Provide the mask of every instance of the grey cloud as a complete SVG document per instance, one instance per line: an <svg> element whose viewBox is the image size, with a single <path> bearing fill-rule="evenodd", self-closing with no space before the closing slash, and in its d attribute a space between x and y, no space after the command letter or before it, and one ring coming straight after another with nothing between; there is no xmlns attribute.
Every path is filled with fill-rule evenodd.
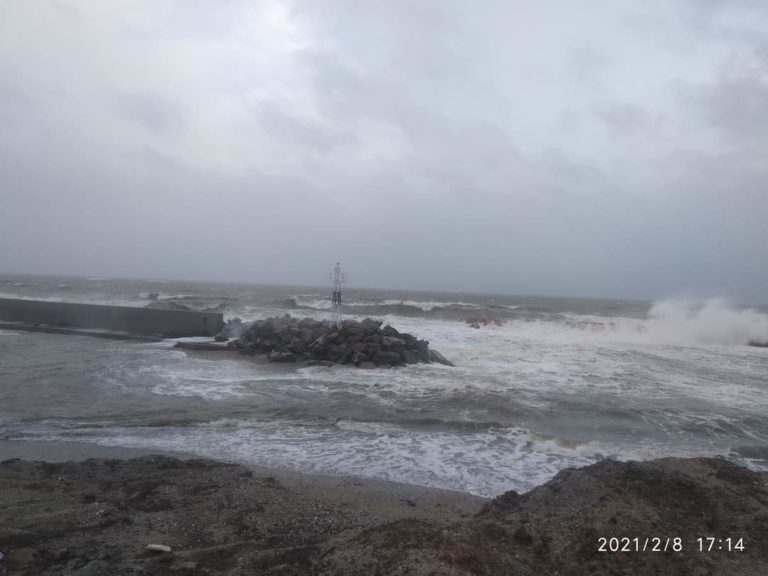
<svg viewBox="0 0 768 576"><path fill-rule="evenodd" d="M585 83L589 85L599 85L602 79L602 73L609 64L610 60L607 55L593 48L587 46L575 47L568 57L567 61L577 81Z"/></svg>
<svg viewBox="0 0 768 576"><path fill-rule="evenodd" d="M144 93L129 93L118 96L118 108L127 115L131 121L135 122L152 131L179 131L184 124L184 116L182 103L170 101L161 96Z"/></svg>
<svg viewBox="0 0 768 576"><path fill-rule="evenodd" d="M765 144L765 136L768 132L768 81L752 77L744 77L733 79L726 79L698 91L698 101L706 118L722 133L729 138Z"/></svg>
<svg viewBox="0 0 768 576"><path fill-rule="evenodd" d="M596 113L601 120L605 123L608 129L619 135L624 135L631 136L636 134L647 126L649 120L647 112L641 107L630 103L613 103L601 105L597 108Z"/></svg>
<svg viewBox="0 0 768 576"><path fill-rule="evenodd" d="M359 286L560 294L653 297L694 289L744 300L765 300L768 266L754 247L766 244L766 170L759 151L766 148L765 85L745 64L738 74L723 76L723 65L737 53L753 66L760 61L759 41L745 42L714 32L726 19L721 11L753 10L745 5L712 7L706 28L659 10L656 17L678 35L702 40L683 59L667 33L625 31L635 8L631 2L537 4L494 2L470 9L463 3L287 3L276 1L218 3L138 2L124 14L105 4L67 3L90 17L78 20L37 3L6 5L0 28L0 111L5 128L0 135L0 270L98 275L128 275L310 284L324 281L329 264L341 259ZM682 4L659 1L674 12ZM54 69L47 54L58 54ZM637 55L653 54L650 64Z"/></svg>
<svg viewBox="0 0 768 576"><path fill-rule="evenodd" d="M79 17L81 13L76 4L73 2L65 0L49 0L50 6L64 15L70 17Z"/></svg>

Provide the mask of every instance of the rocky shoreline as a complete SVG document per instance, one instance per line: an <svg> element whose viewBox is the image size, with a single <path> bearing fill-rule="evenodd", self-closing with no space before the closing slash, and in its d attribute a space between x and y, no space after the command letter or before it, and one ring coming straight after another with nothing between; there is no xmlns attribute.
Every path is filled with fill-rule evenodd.
<svg viewBox="0 0 768 576"><path fill-rule="evenodd" d="M372 368L384 366L402 366L421 363L437 363L452 366L451 362L437 351L429 347L429 342L407 333L401 333L393 327L380 321L367 318L361 321L345 320L338 325L330 321L321 321L308 318L298 319L286 314L282 316L255 321L246 324L237 319L229 321L222 332L211 342L177 342L176 347L189 350L234 350L241 354L254 355L264 355L269 362L322 364L329 365L351 365L361 368Z"/></svg>
<svg viewBox="0 0 768 576"><path fill-rule="evenodd" d="M339 575L377 574L516 575L760 575L768 572L768 474L751 471L720 458L670 459L624 463L608 460L584 468L564 470L551 481L523 495L511 491L490 501L415 487L407 497L405 484L386 492L366 488L365 482L352 478L292 481L232 464L205 460L181 460L165 456L149 456L127 460L103 459L58 463L11 459L0 462L0 574L4 576L190 575L212 576L264 574ZM615 543L626 552L612 552Z"/></svg>

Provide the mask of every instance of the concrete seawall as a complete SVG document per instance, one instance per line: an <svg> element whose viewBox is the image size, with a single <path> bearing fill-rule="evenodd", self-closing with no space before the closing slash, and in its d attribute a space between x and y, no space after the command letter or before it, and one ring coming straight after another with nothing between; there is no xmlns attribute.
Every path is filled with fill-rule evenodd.
<svg viewBox="0 0 768 576"><path fill-rule="evenodd" d="M46 326L69 328L99 329L145 335L159 335L164 337L213 336L222 330L224 323L222 313L168 310L119 306L13 299L0 299L0 321Z"/></svg>

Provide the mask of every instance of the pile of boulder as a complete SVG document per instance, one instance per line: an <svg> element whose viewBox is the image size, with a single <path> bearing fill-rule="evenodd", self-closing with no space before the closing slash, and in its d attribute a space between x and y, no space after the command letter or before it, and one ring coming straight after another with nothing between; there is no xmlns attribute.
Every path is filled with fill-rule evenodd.
<svg viewBox="0 0 768 576"><path fill-rule="evenodd" d="M236 349L242 353L264 353L271 362L282 362L313 361L318 363L354 365L363 368L437 362L446 365L452 365L443 355L429 347L429 343L410 334L400 332L394 328L379 321L368 318L362 321L345 320L339 324L307 318L297 319L287 314L280 317L259 320L247 325L238 325L239 335L227 343L228 347ZM228 339L228 326L218 340Z"/></svg>

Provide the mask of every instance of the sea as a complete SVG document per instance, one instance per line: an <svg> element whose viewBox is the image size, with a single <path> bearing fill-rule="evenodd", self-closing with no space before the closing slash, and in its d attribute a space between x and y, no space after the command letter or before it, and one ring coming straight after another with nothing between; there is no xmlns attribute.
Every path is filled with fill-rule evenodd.
<svg viewBox="0 0 768 576"><path fill-rule="evenodd" d="M512 489L523 492L543 483L564 468L591 464L601 459L642 460L670 456L721 456L755 469L768 470L768 348L747 346L750 341L768 341L768 309L736 306L717 299L644 301L353 289L345 289L344 317L355 319L372 317L424 339L454 363L454 367L432 364L365 370L342 366L331 367L258 364L236 356L194 355L173 348L174 339L151 343L110 340L91 337L0 330L0 440L59 441L181 452L242 463L312 473L369 477L493 496ZM169 307L221 311L227 319L254 320L282 314L322 319L331 317L330 288L101 278L46 277L0 274L0 297L140 306L163 303Z"/></svg>

